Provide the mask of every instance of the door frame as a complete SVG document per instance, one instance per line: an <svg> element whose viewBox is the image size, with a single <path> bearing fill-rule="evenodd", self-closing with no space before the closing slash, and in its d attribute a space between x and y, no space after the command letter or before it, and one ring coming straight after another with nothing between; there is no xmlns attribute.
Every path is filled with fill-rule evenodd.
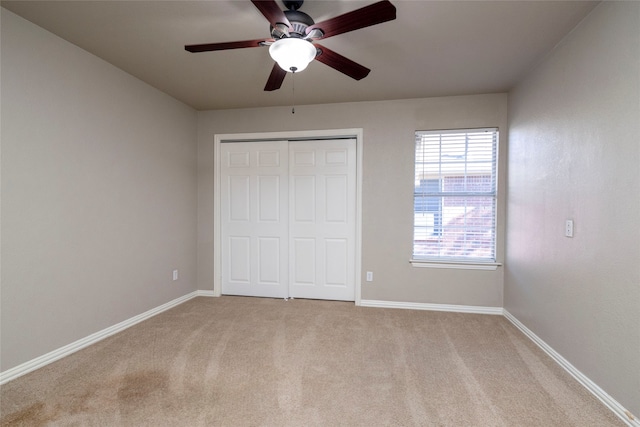
<svg viewBox="0 0 640 427"><path fill-rule="evenodd" d="M222 265L221 218L221 191L220 145L224 143L278 140L291 140L298 141L324 139L349 138L356 138L356 202L355 245L355 305L361 305L362 232L362 174L363 128L320 130L300 131L268 132L252 133L214 134L214 157L213 162L214 168L214 274L213 295L217 297L221 296L222 279L221 270Z"/></svg>

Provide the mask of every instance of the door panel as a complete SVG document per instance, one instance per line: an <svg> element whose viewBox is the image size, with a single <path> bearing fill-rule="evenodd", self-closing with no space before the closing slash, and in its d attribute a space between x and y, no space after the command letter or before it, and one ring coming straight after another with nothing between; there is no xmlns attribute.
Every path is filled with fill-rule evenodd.
<svg viewBox="0 0 640 427"><path fill-rule="evenodd" d="M294 207L294 220L297 222L315 222L315 216L316 194L315 180L315 176L294 176L291 180L293 184L293 195L292 200Z"/></svg>
<svg viewBox="0 0 640 427"><path fill-rule="evenodd" d="M348 282L347 271L348 267L347 264L349 252L348 249L348 239L325 239L325 281L327 286L347 286Z"/></svg>
<svg viewBox="0 0 640 427"><path fill-rule="evenodd" d="M289 175L294 187L290 193L290 239L293 250L290 259L291 282L290 295L294 297L353 301L355 297L355 239L356 197L356 140L328 140L289 142Z"/></svg>
<svg viewBox="0 0 640 427"><path fill-rule="evenodd" d="M262 237L258 239L259 249L259 272L258 279L260 284L278 284L280 281L280 265L283 260L279 259L281 239L277 237Z"/></svg>
<svg viewBox="0 0 640 427"><path fill-rule="evenodd" d="M221 144L221 200L222 208L221 229L223 246L222 263L222 290L224 294L270 297L288 297L288 269L286 264L288 259L288 176L287 172L288 154L288 144L285 140L275 142L259 142L227 143Z"/></svg>
<svg viewBox="0 0 640 427"><path fill-rule="evenodd" d="M325 189L326 193L325 197L326 205L326 215L325 217L327 222L344 223L347 221L348 209L348 177L346 175L341 175L325 176Z"/></svg>
<svg viewBox="0 0 640 427"><path fill-rule="evenodd" d="M228 179L228 193L233 195L229 203L229 218L233 221L249 221L250 217L249 206L249 202L250 192L249 188L250 178L246 176L230 176Z"/></svg>
<svg viewBox="0 0 640 427"><path fill-rule="evenodd" d="M277 223L280 219L280 199L281 195L280 176L257 176L258 208L258 222L272 222Z"/></svg>
<svg viewBox="0 0 640 427"><path fill-rule="evenodd" d="M249 284L250 278L250 265L251 261L250 252L250 239L247 237L233 236L229 236L228 240L229 244L229 252L230 256L229 263L229 281L241 284Z"/></svg>
<svg viewBox="0 0 640 427"><path fill-rule="evenodd" d="M316 262L316 239L312 238L298 238L292 240L293 244L293 271L292 284L300 286L316 286L316 276L315 272Z"/></svg>

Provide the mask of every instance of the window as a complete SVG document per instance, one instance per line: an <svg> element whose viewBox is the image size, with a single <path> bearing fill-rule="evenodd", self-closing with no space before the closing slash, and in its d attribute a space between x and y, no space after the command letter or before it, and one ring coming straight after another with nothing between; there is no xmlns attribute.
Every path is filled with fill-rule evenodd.
<svg viewBox="0 0 640 427"><path fill-rule="evenodd" d="M432 131L418 131L415 135L415 175L413 261L430 261L495 262L496 244L496 178L498 129L483 129Z"/></svg>

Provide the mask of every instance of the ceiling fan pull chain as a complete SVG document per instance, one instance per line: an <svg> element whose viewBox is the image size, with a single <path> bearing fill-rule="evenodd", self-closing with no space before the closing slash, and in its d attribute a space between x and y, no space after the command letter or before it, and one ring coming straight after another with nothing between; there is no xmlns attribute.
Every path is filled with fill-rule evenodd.
<svg viewBox="0 0 640 427"><path fill-rule="evenodd" d="M295 67L292 67L292 114L295 114L295 75L296 71Z"/></svg>

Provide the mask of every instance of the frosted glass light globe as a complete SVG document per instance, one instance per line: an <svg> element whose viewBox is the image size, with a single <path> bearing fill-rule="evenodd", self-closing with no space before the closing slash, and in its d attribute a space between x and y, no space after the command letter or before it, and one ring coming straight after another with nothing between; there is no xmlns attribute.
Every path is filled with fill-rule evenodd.
<svg viewBox="0 0 640 427"><path fill-rule="evenodd" d="M290 37L278 40L270 46L269 51L270 55L278 64L282 69L288 72L298 72L303 71L316 56L316 48L312 43L303 39Z"/></svg>

